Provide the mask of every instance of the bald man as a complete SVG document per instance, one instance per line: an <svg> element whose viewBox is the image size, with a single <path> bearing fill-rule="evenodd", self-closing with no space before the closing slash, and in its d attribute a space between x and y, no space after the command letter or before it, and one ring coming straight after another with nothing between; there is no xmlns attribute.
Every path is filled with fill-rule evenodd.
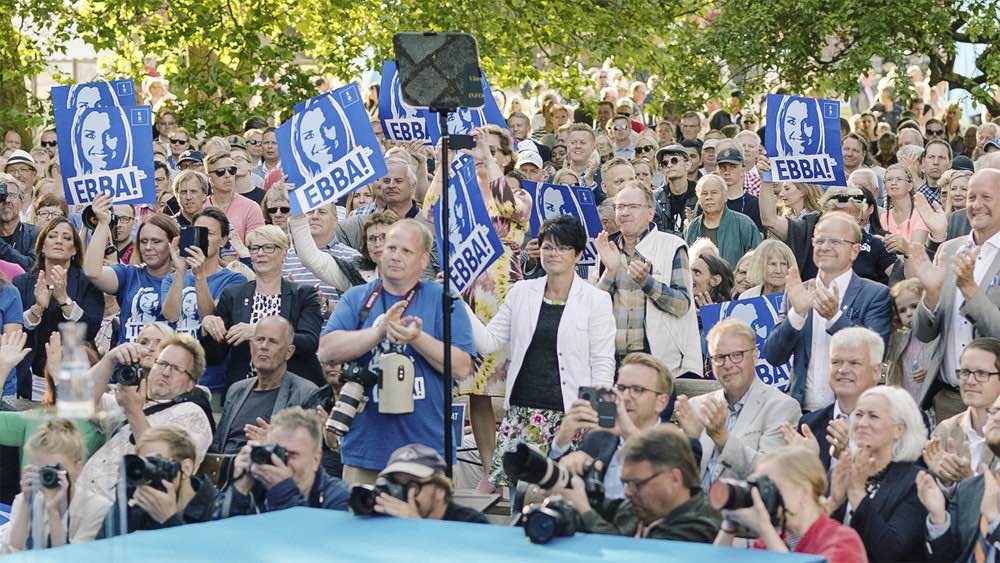
<svg viewBox="0 0 1000 563"><path fill-rule="evenodd" d="M285 319L277 315L267 317L258 322L250 343L252 370L256 375L233 384L228 390L223 412L209 452L231 454L238 453L248 439L264 438L272 415L287 407L302 405L317 389L316 384L287 371L287 364L295 350L294 339L294 327Z"/></svg>

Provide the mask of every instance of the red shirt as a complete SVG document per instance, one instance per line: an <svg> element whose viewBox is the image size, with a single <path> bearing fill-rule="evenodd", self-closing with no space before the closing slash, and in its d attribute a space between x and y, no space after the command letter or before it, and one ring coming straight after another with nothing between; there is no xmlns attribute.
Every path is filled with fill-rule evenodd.
<svg viewBox="0 0 1000 563"><path fill-rule="evenodd" d="M793 552L820 555L826 558L828 563L868 563L866 551L860 536L854 529L831 518L825 514L821 514L802 537ZM756 549L766 549L765 544L759 538L750 545Z"/></svg>

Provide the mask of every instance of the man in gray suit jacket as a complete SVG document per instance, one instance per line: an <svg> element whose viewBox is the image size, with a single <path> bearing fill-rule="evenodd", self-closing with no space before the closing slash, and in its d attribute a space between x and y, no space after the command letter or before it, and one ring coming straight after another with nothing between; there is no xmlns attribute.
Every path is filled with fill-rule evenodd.
<svg viewBox="0 0 1000 563"><path fill-rule="evenodd" d="M921 392L923 406L933 405L938 421L949 418L965 409L959 392L956 371L962 350L975 337L1000 335L1000 169L984 169L974 174L970 180L965 211L972 228L971 234L944 243L938 250L932 265L924 252L910 252L911 267L923 285L925 292L914 319L914 335L923 342L936 342Z"/></svg>
<svg viewBox="0 0 1000 563"><path fill-rule="evenodd" d="M706 490L720 478L744 479L751 474L757 456L769 450L786 445L780 428L785 421L796 427L801 415L799 403L787 395L759 380L755 371L757 356L755 332L743 321L728 318L713 327L706 338L714 371L722 389L689 400L683 394L677 398L677 417L688 436L700 440L703 452L701 461L702 487Z"/></svg>
<svg viewBox="0 0 1000 563"><path fill-rule="evenodd" d="M290 406L302 405L318 388L311 382L287 371L287 362L294 352L294 329L287 320L279 316L269 316L259 322L250 341L251 359L257 375L237 382L228 389L224 409L210 451L214 453L236 454L249 439L265 435L272 415Z"/></svg>

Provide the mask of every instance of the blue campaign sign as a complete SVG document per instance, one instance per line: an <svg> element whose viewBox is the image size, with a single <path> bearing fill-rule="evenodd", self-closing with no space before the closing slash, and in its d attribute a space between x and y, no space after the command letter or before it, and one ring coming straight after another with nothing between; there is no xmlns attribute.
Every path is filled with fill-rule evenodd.
<svg viewBox="0 0 1000 563"><path fill-rule="evenodd" d="M296 106L291 118L280 125L276 132L282 169L287 177L287 182L295 187L288 194L293 215L301 215L324 204L335 201L385 175L387 166L364 107L357 84L352 83L333 91L314 97Z"/></svg>
<svg viewBox="0 0 1000 563"><path fill-rule="evenodd" d="M529 226L529 234L536 239L541 225L545 220L563 215L572 215L584 225L588 235L588 242L579 264L588 266L597 264L598 256L594 240L603 229L591 188L583 186L573 186L523 181L522 186L531 195L533 203Z"/></svg>
<svg viewBox="0 0 1000 563"><path fill-rule="evenodd" d="M846 185L840 133L840 102L833 100L770 94L767 98L767 110L765 134L766 155L772 160L770 174L763 174L764 181L788 181L812 183L822 185Z"/></svg>
<svg viewBox="0 0 1000 563"><path fill-rule="evenodd" d="M701 307L699 311L703 322L703 336L707 336L710 329L723 320L732 318L746 322L755 333L758 353L758 358L755 368L758 377L763 383L779 388L782 392L787 391L792 371L791 362L777 366L772 366L764 360L764 344L770 333L779 321L779 315L784 297L783 293L769 295L731 301Z"/></svg>
<svg viewBox="0 0 1000 563"><path fill-rule="evenodd" d="M426 108L409 105L403 99L395 60L386 60L383 66L380 89L378 112L385 139L407 141L421 140L428 144L436 144L441 136L438 114ZM448 116L448 129L450 134L464 134L474 128L493 123L507 130L506 121L496 103L484 73L482 78L485 100L484 106L480 108L459 108Z"/></svg>
<svg viewBox="0 0 1000 563"><path fill-rule="evenodd" d="M466 155L460 155L452 162L448 186L449 214L448 233L443 233L440 200L433 207L439 256L448 251L450 258L449 276L452 286L460 292L464 290L495 261L503 255L503 246L490 218L481 194L477 179L474 160Z"/></svg>
<svg viewBox="0 0 1000 563"><path fill-rule="evenodd" d="M136 105L134 86L131 80L92 83L55 87L52 92L61 174L68 205L90 204L99 193L110 195L115 203L128 204L155 202L155 181L153 160L152 118L151 107Z"/></svg>

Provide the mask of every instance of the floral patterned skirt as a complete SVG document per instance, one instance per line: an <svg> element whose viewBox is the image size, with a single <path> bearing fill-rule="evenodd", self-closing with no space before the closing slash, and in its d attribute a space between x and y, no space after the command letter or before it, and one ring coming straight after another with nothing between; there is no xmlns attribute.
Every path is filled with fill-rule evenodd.
<svg viewBox="0 0 1000 563"><path fill-rule="evenodd" d="M509 477L503 469L502 458L504 453L515 446L519 442L524 442L534 447L543 454L547 455L552 441L560 426L564 416L564 412L532 408L510 405L500 425L495 453L489 468L489 476L491 483L497 486L507 486L514 485L515 481Z"/></svg>

